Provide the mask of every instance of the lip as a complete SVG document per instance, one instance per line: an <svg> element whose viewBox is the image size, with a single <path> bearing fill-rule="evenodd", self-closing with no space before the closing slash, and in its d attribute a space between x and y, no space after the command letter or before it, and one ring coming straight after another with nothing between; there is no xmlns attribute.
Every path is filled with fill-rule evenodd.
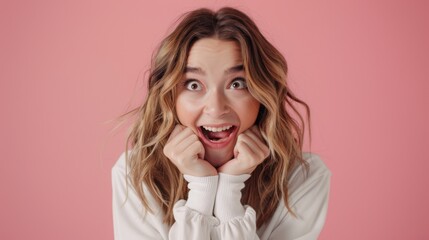
<svg viewBox="0 0 429 240"><path fill-rule="evenodd" d="M198 130L198 135L204 146L214 149L219 149L223 148L227 146L234 140L239 128L239 126L232 124L220 124L216 125L202 125L197 128ZM232 125L234 129L233 130L229 136L225 139L221 140L222 141L213 142L207 139L204 135L201 129L202 126L212 127L216 128L220 128L225 126L229 126Z"/></svg>

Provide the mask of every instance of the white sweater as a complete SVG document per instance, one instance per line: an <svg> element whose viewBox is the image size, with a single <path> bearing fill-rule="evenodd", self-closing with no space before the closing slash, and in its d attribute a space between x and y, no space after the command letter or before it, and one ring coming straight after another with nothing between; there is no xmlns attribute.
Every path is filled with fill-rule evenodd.
<svg viewBox="0 0 429 240"><path fill-rule="evenodd" d="M294 169L289 178L289 203L295 213L296 217L289 213L282 199L271 219L256 230L256 213L250 206L244 206L240 203L241 193L244 183L251 175L245 175L235 176L224 174L208 177L202 177L184 176L190 189L187 200L179 200L174 207L174 214L175 222L171 227L163 222L163 214L159 205L148 190L144 186L144 191L154 212L145 211L131 184L126 184L126 169L125 154L122 154L112 170L114 235L116 240L128 240L159 239L182 240L231 239L238 240L251 239L290 240L294 239L305 240L312 240L317 238L324 224L327 211L330 180L330 172L320 158L316 155L304 154L304 159L308 162L310 167L307 175L304 166L299 166Z"/></svg>

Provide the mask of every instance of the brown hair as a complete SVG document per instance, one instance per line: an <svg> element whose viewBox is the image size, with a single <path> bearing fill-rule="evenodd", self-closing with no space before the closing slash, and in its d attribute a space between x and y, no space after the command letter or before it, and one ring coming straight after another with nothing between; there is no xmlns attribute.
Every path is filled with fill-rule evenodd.
<svg viewBox="0 0 429 240"><path fill-rule="evenodd" d="M147 98L144 104L130 112L136 114L136 120L127 141L127 160L130 171L130 180L145 208L151 211L143 187L148 190L160 204L164 212L164 221L169 224L174 223L173 206L180 199L186 199L188 190L182 175L179 171L163 153L163 149L175 125L179 123L175 110L176 86L182 77L186 66L189 51L195 42L203 38L216 38L222 40L231 40L237 42L241 48L243 63L249 91L262 105L256 122L270 150L270 156L254 170L243 190L242 203L252 206L257 213L257 226L260 227L265 221L269 220L282 199L290 212L291 210L288 200L288 176L292 167L297 164L306 164L302 158L302 150L305 122L296 105L304 106L309 121L309 107L294 95L286 83L287 65L283 55L262 35L253 21L245 14L233 8L223 8L215 12L207 9L199 9L185 14L172 33L163 40L153 58L149 77Z"/></svg>

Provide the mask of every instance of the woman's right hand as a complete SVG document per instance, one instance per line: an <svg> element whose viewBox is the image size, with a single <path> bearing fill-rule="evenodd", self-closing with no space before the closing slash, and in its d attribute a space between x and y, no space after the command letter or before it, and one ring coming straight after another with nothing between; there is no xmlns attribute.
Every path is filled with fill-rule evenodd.
<svg viewBox="0 0 429 240"><path fill-rule="evenodd" d="M180 125L176 125L169 138L163 150L164 153L170 160L179 170L183 174L199 177L210 176L217 175L217 170L208 162L204 158L205 151L203 144L199 140L198 136L193 132L191 128Z"/></svg>

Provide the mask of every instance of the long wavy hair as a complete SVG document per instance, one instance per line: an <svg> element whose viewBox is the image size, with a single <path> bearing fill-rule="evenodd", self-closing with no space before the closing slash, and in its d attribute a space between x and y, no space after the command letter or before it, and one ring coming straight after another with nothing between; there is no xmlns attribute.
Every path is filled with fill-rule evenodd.
<svg viewBox="0 0 429 240"><path fill-rule="evenodd" d="M215 11L203 8L185 14L174 29L162 42L153 56L151 68L149 73L147 97L143 105L129 112L135 116L135 121L127 140L126 155L129 171L129 180L137 193L144 207L151 211L145 191L149 191L159 203L164 213L164 222L171 225L174 221L173 214L173 206L178 200L187 198L188 190L182 174L163 153L163 149L171 132L179 121L175 110L176 88L184 73L189 51L195 42L203 38L215 38L221 40L234 41L240 46L249 92L260 102L261 106L256 122L270 151L270 156L253 171L243 190L242 203L253 207L257 213L257 224L258 228L271 217L282 199L289 211L293 213L289 204L288 189L288 178L291 168L297 164L305 164L302 154L305 120L298 110L303 107L306 112L306 117L309 122L309 106L292 93L286 81L287 65L284 57L261 33L253 21L245 14L237 9L225 8Z"/></svg>

